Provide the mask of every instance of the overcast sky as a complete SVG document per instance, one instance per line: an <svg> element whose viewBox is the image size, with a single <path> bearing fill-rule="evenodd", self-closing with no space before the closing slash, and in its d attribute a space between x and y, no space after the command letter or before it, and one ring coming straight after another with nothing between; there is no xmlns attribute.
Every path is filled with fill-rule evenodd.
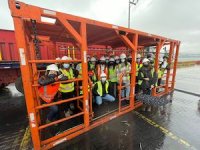
<svg viewBox="0 0 200 150"><path fill-rule="evenodd" d="M131 28L133 28L147 32L160 35L179 40L181 41L181 53L191 53L200 54L200 0L139 0L137 5L131 7ZM127 27L128 9L128 0L61 0L54 1L52 0L19 0L26 3L64 12L105 22ZM12 20L8 6L7 0L1 0L0 9L1 18L0 21L0 29L14 29Z"/></svg>

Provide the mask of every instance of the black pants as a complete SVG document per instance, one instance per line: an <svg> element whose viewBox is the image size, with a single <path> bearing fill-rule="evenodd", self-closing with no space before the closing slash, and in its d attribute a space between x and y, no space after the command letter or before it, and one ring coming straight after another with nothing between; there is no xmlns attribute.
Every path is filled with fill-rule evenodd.
<svg viewBox="0 0 200 150"><path fill-rule="evenodd" d="M117 82L111 82L110 84L112 85L110 85L112 90L111 90L109 94L110 94L114 97L116 98L117 96L118 91L117 88Z"/></svg>
<svg viewBox="0 0 200 150"><path fill-rule="evenodd" d="M143 92L143 94L150 95L151 95L151 89L150 88L147 88L142 90Z"/></svg>
<svg viewBox="0 0 200 150"><path fill-rule="evenodd" d="M76 101L72 101L70 102L64 103L60 105L61 109L61 110L66 111L69 109L70 109L70 104L73 103L75 107L76 107L75 103L76 105ZM74 91L72 92L62 93L61 91L62 99L63 100L69 99L74 97Z"/></svg>

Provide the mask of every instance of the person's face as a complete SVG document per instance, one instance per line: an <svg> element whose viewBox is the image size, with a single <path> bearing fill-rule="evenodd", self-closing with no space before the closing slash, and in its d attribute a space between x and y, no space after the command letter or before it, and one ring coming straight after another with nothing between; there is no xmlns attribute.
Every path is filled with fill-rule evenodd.
<svg viewBox="0 0 200 150"><path fill-rule="evenodd" d="M121 62L124 63L125 61L125 59L121 59Z"/></svg>
<svg viewBox="0 0 200 150"><path fill-rule="evenodd" d="M57 72L53 70L51 70L50 69L49 74L53 74L57 75Z"/></svg>
<svg viewBox="0 0 200 150"><path fill-rule="evenodd" d="M135 60L139 63L141 59L139 58L138 58Z"/></svg>

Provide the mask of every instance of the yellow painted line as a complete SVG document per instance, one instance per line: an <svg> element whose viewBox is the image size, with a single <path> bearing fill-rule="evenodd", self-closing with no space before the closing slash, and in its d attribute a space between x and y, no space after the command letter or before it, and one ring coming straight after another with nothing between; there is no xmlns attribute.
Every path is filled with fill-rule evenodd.
<svg viewBox="0 0 200 150"><path fill-rule="evenodd" d="M20 146L20 150L24 150L28 148L27 147L30 137L30 130L29 126L27 127L22 140Z"/></svg>
<svg viewBox="0 0 200 150"><path fill-rule="evenodd" d="M184 146L188 147L193 150L198 150L188 142L180 137L174 134L167 129L161 126L152 120L148 118L136 111L133 111L133 113L134 113L148 123L156 128L160 129L163 133L172 139L183 145L186 145Z"/></svg>

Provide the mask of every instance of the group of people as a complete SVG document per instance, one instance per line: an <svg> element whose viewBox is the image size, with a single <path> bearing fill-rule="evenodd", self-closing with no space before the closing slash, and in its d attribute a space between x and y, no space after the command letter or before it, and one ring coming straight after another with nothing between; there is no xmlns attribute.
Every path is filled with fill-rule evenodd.
<svg viewBox="0 0 200 150"><path fill-rule="evenodd" d="M92 93L94 101L98 106L102 104L104 100L105 101L114 102L118 97L118 93L117 86L119 85L120 79L124 88L121 89L121 97L128 101L129 101L130 90L131 68L132 57L130 56L127 57L125 53L123 53L118 56L102 56L99 60L94 55L93 57L87 56L88 64L88 75L90 79L91 83L91 87L88 87L88 91ZM59 83L55 81L66 81L71 80L77 78L81 78L83 72L81 63L56 63L48 66L44 75L40 77L38 82L41 90L40 96L47 104L53 101L57 101L60 99L65 100L71 98L75 96L77 92L75 86L77 86L74 81L68 82L63 82ZM159 62L159 68L158 72L155 72L154 67L154 56L149 54L142 59L141 55L137 53L136 64L136 84L135 93L151 94L151 89L156 86L161 84L161 80L164 73L168 66L167 61L167 56L164 56L162 61ZM76 101L72 101L59 105L50 106L50 110L47 116L47 121L50 122L54 120L59 117L58 112L63 111L66 117L71 115L76 112ZM83 95L82 86L82 82L78 82L79 95ZM72 60L72 58L67 56L63 56L62 58L57 58L57 60ZM55 82L58 84L51 84Z"/></svg>

